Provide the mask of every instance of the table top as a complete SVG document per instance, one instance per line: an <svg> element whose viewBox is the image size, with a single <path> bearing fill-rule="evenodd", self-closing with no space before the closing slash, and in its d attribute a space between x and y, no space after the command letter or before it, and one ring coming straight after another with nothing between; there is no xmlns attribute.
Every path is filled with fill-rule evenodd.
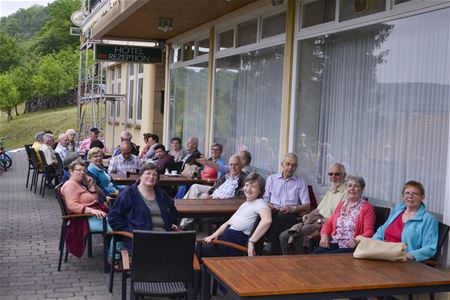
<svg viewBox="0 0 450 300"><path fill-rule="evenodd" d="M350 254L338 254L328 255L317 255L267 256L248 257L204 258L203 262L208 269L239 296L263 296L286 295L316 293L328 293L348 291L417 287L419 285L429 287L447 285L450 291L450 275L417 262L393 262L374 260L356 259Z"/></svg>
<svg viewBox="0 0 450 300"><path fill-rule="evenodd" d="M225 216L232 215L246 199L231 198L233 199L175 199L175 205L179 217L189 217L214 216Z"/></svg>
<svg viewBox="0 0 450 300"><path fill-rule="evenodd" d="M180 176L176 176L160 175L159 184L163 186L173 185L175 186L187 184L187 185L196 184L213 185L215 181L214 180L196 179L189 178L181 175ZM127 178L126 174L111 174L112 179L119 185L130 185L134 183L138 178L138 174L130 174L130 178Z"/></svg>

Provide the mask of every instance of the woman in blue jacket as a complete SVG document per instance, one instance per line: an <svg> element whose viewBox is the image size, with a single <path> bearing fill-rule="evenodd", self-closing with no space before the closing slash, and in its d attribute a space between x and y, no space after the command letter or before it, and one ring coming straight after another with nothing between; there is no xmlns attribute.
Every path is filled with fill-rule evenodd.
<svg viewBox="0 0 450 300"><path fill-rule="evenodd" d="M398 204L391 213L386 222L379 228L372 238L379 240L383 240L391 242L403 242L407 244L406 254L408 259L419 261L430 259L435 255L438 241L438 224L435 218L427 211L423 201L425 197L425 193L423 185L419 182L413 181L409 181L404 185L402 193L403 197L403 202Z"/></svg>
<svg viewBox="0 0 450 300"><path fill-rule="evenodd" d="M166 231L179 230L176 225L177 219L177 214L173 199L168 196L162 189L157 186L159 178L159 173L157 167L151 163L146 163L139 171L140 180L120 193L108 215L108 221L111 227L115 231L126 231L131 233L134 229L143 230ZM125 243L125 248L130 248L130 243Z"/></svg>

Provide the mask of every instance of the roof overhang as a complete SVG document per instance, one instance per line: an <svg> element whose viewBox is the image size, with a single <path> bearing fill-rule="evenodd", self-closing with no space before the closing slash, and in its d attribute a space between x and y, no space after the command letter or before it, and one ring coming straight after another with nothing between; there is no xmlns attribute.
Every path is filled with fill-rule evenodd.
<svg viewBox="0 0 450 300"><path fill-rule="evenodd" d="M88 16L83 25L83 32L91 31L91 38L97 40L103 39L139 41L153 41L166 40L239 9L259 0L109 0L101 3L92 14ZM162 31L158 29L159 21L161 17L172 19L172 30L167 32Z"/></svg>

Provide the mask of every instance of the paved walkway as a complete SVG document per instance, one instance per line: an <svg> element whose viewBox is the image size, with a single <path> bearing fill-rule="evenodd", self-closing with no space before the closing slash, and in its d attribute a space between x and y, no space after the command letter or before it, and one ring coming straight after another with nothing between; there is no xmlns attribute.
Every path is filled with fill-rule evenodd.
<svg viewBox="0 0 450 300"><path fill-rule="evenodd" d="M84 299L120 299L120 275L116 276L115 291L111 294L107 292L108 275L103 273L102 262L102 239L97 236L93 236L93 257L89 258L86 254L80 259L70 256L67 263L63 263L61 272L57 272L58 254L59 256L58 245L61 224L59 207L56 201L54 191L47 191L44 198L25 188L27 167L25 151L20 151L13 154L13 167L4 173L0 174L0 234L2 242L0 249L0 299L57 299L61 298Z"/></svg>

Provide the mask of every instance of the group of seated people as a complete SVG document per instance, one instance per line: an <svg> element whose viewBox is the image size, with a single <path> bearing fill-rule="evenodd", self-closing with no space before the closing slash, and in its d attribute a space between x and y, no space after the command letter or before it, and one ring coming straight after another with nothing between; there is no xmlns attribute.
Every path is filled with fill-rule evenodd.
<svg viewBox="0 0 450 300"><path fill-rule="evenodd" d="M265 240L266 250L270 254L300 254L310 247L310 233L320 233L320 243L312 253L328 253L353 252L357 245L355 237L360 235L365 237L393 242L403 242L407 244L407 257L412 260L422 261L431 258L436 252L438 236L438 225L436 220L426 209L424 204L425 192L421 183L409 180L404 186L402 193L403 201L398 203L382 226L375 229L375 212L368 200L363 197L365 182L361 176L347 176L345 168L342 164L334 163L329 166L330 187L317 208L311 211L308 187L304 179L297 177L298 159L295 153L287 153L281 162L281 172L268 176L267 180L250 169L251 154L246 150L229 157L228 164L224 164L221 155L223 149L220 144L212 144L211 158L207 159L198 150L198 139L194 137L188 138L186 151L182 151L180 138L172 139L170 152L158 142L158 136L148 135L146 144L136 156L131 141L124 134L116 156L111 159L108 171L102 165L102 149L95 147L88 151L89 166L87 170L81 159L74 160L69 167L70 177L61 190L71 212L90 212L99 217L107 216L109 226L115 231L152 230L167 231L186 230L193 220L186 219L178 220L174 200L157 184L163 170L157 160L182 162L183 168L187 165L197 165L210 176L215 173L218 177L213 186L193 184L187 191L183 198L223 199L241 197L245 200L238 210L213 233L204 239L205 243L202 248L202 256L237 255L234 251L223 246L211 245L211 240L220 239L248 247L248 255L255 255L254 243L261 239ZM137 160L138 181L129 187L116 186L108 172L123 172L123 166L127 160ZM113 195L117 197L110 208L98 199ZM258 216L261 221L254 226ZM124 247L131 247L130 243L125 243ZM94 226L88 221L89 228Z"/></svg>

